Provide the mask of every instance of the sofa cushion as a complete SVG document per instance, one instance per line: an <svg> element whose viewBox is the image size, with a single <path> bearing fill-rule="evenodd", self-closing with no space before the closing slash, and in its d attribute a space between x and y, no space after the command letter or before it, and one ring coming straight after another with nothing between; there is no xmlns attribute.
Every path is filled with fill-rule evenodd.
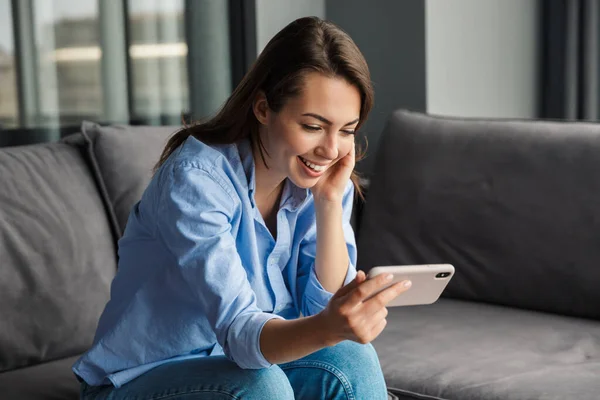
<svg viewBox="0 0 600 400"><path fill-rule="evenodd" d="M0 374L0 392L3 399L34 400L74 400L79 399L80 388L80 384L75 377L71 369L78 356L74 356L41 364L34 366L1 373Z"/></svg>
<svg viewBox="0 0 600 400"><path fill-rule="evenodd" d="M394 307L389 309L386 329L373 343L378 353L387 384L400 399L450 399L473 400L499 399L512 400L533 399L556 400L572 399L585 400L599 399L600 386L600 323L596 321L451 299L440 299L436 304L425 306Z"/></svg>
<svg viewBox="0 0 600 400"><path fill-rule="evenodd" d="M98 318L109 296L109 286L116 269L116 251L105 210L92 176L81 153L74 147L61 143L53 143L0 149L0 302L3 306L0 321L0 371L16 368L77 354L87 349L92 342Z"/></svg>
<svg viewBox="0 0 600 400"><path fill-rule="evenodd" d="M158 160L170 136L182 127L174 126L127 126L123 125L103 126L90 122L85 121L82 125L82 133L88 140L93 158L91 162L94 166L99 179L105 187L121 235L123 234L130 211L133 206L141 197L152 176L152 169Z"/></svg>
<svg viewBox="0 0 600 400"><path fill-rule="evenodd" d="M45 400L74 400L79 399L80 389L80 384L76 379L71 370L71 367L78 357L71 357L26 368L0 373L0 386L3 399L34 400L44 399ZM398 396L388 392L388 400L398 400Z"/></svg>
<svg viewBox="0 0 600 400"><path fill-rule="evenodd" d="M358 236L359 265L366 269L376 265L427 263L452 263L457 271L444 294L450 297L468 299L576 316L600 319L600 124L530 121L483 120L434 117L400 110L392 115L382 138Z"/></svg>

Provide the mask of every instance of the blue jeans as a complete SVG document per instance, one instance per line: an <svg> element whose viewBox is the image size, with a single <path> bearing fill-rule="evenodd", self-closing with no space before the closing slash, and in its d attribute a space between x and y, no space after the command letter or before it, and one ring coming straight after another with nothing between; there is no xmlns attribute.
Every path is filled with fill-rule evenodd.
<svg viewBox="0 0 600 400"><path fill-rule="evenodd" d="M352 399L387 400L387 393L383 376L376 352L370 344L364 345L349 341L344 341L335 346L321 350L298 360L264 369L254 370L241 369L233 362L223 356L213 356L165 364L147 372L119 388L111 386L92 386L82 383L81 398L85 400L98 399L114 400L127 399L219 399L264 399L268 400L291 399Z"/></svg>

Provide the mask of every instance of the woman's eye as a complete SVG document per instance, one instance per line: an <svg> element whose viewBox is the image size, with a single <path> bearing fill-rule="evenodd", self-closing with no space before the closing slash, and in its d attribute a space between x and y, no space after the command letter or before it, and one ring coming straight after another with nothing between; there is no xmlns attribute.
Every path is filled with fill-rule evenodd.
<svg viewBox="0 0 600 400"><path fill-rule="evenodd" d="M355 131L353 130L343 130L340 132L342 132L346 135L354 135L355 133Z"/></svg>
<svg viewBox="0 0 600 400"><path fill-rule="evenodd" d="M317 131L321 130L321 127L319 126L314 126L303 124L303 126L306 130L313 131Z"/></svg>

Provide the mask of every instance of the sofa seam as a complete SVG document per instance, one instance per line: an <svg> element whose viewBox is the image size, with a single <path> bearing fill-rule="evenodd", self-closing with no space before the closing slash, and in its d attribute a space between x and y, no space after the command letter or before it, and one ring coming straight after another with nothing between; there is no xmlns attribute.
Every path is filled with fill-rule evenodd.
<svg viewBox="0 0 600 400"><path fill-rule="evenodd" d="M414 399L421 400L450 400L445 398L434 396L419 393L404 389L388 386L388 390L394 391L400 393L404 395L412 396Z"/></svg>
<svg viewBox="0 0 600 400"><path fill-rule="evenodd" d="M118 222L114 208L110 198L106 184L98 163L96 159L95 148L95 142L90 136L86 130L91 123L95 127L99 126L92 122L84 121L81 126L81 133L86 144L86 149L87 157L91 166L92 174L97 185L108 216L109 222L113 236L113 241L116 247L118 247L118 240L120 239L122 230L123 229ZM118 261L118 256L115 257Z"/></svg>

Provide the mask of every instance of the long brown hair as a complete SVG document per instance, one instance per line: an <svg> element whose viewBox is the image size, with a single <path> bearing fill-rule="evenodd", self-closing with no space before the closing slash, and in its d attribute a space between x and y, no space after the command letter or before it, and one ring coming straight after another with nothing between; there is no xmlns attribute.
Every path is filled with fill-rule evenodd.
<svg viewBox="0 0 600 400"><path fill-rule="evenodd" d="M271 39L235 90L215 116L191 125L187 125L170 138L154 170L156 171L167 159L190 135L207 144L231 144L249 136L253 144L257 143L263 163L265 149L259 135L259 126L252 108L254 100L261 89L265 94L269 108L277 113L282 109L288 99L299 94L306 74L312 72L318 72L330 77L342 78L357 88L361 95L361 108L357 130L365 121L372 107L374 95L368 67L366 61L357 46L344 31L333 23L314 17L305 17L293 21ZM357 172L353 171L351 178L354 184L356 194L363 197ZM364 150L357 145L356 161L364 158Z"/></svg>

